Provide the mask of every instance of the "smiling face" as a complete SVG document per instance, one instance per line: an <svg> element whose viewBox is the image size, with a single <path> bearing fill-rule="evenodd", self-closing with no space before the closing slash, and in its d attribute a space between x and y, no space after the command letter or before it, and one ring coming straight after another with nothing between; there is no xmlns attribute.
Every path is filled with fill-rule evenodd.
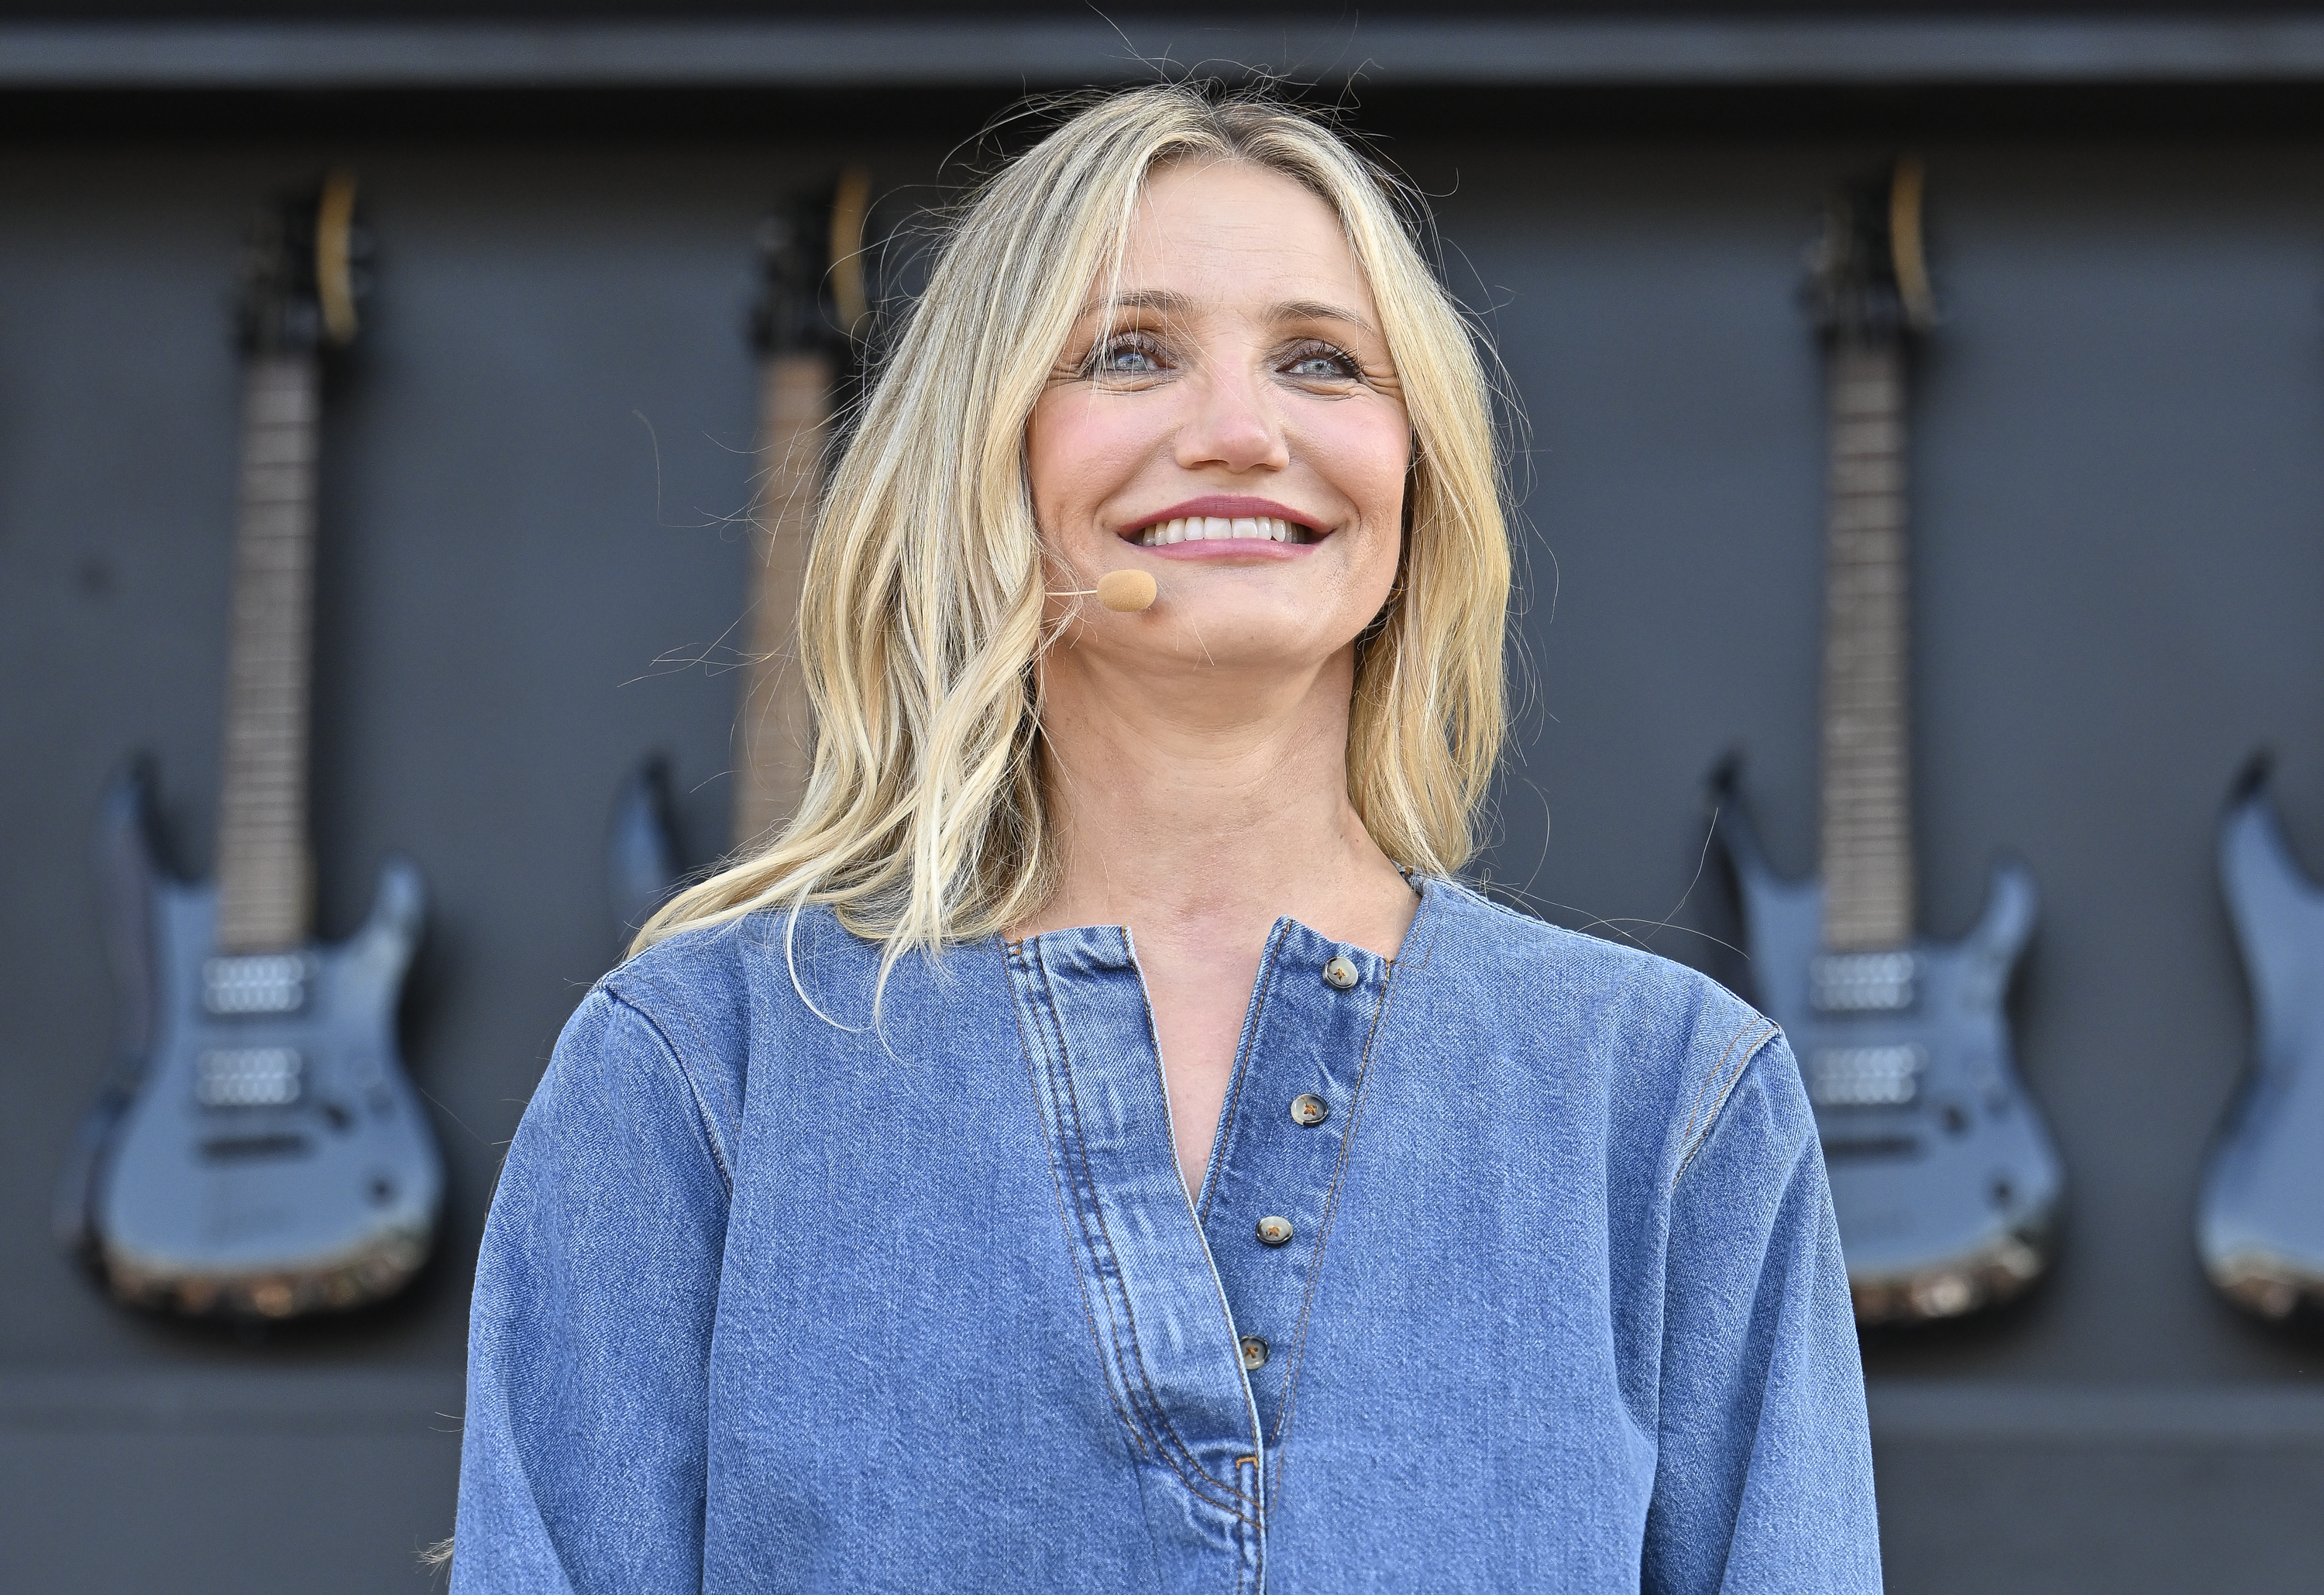
<svg viewBox="0 0 2324 1595"><path fill-rule="evenodd" d="M1048 668L1119 665L1141 677L1193 669L1310 669L1343 655L1388 599L1398 563L1410 429L1370 290L1330 207L1305 188L1255 165L1189 163L1157 171L1145 187L1116 279L1099 281L1030 419L1026 449L1035 515L1049 551L1052 590L1087 590L1111 570L1141 568L1157 578L1160 600L1143 613L1108 614L1084 597L1052 598L1052 614L1078 618Z"/></svg>

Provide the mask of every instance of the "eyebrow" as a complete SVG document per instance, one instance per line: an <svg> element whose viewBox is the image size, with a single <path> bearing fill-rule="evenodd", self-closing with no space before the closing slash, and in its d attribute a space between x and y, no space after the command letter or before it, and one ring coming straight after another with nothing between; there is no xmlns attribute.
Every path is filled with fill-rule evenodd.
<svg viewBox="0 0 2324 1595"><path fill-rule="evenodd" d="M1139 309L1158 310L1167 313L1182 311L1189 308L1193 301L1186 296L1171 290L1130 290L1110 299L1093 300L1085 304L1079 313L1082 318L1094 315L1108 309Z"/></svg>
<svg viewBox="0 0 2324 1595"><path fill-rule="evenodd" d="M1340 322L1377 337L1376 328L1352 311L1322 301L1307 300L1279 301L1268 308L1268 319L1276 321L1298 320L1320 320Z"/></svg>
<svg viewBox="0 0 2324 1595"><path fill-rule="evenodd" d="M1378 337L1377 330L1358 314L1322 300L1280 300L1267 307L1266 318L1271 322L1319 320L1342 323ZM1083 318L1111 309L1147 309L1168 314L1182 313L1191 309L1194 301L1184 294L1166 290L1130 290L1111 299L1093 300L1082 309Z"/></svg>

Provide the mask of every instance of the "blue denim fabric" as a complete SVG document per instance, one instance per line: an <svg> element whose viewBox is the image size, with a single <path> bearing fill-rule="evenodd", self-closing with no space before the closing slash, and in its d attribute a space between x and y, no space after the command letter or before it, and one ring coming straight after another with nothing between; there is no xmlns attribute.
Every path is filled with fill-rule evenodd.
<svg viewBox="0 0 2324 1595"><path fill-rule="evenodd" d="M1869 1451L1853 1323L1816 1136L1794 1061L1775 1028L1718 986L1675 965L1512 914L1450 882L1432 880L1393 963L1281 920L1269 940L1202 1195L1190 1205L1177 1174L1152 1020L1128 934L1088 927L903 960L872 1024L877 951L813 912L759 917L675 937L610 973L575 1014L513 1141L487 1227L475 1293L455 1590L1181 1590L1219 1595L1373 1590L1869 1591L1880 1587ZM1359 976L1344 991L1322 977L1338 954ZM1294 1120L1302 1093L1328 1104L1321 1123ZM1288 1220L1287 1242L1262 1244L1260 1218ZM1265 1361L1246 1372L1240 1338L1265 1341Z"/></svg>

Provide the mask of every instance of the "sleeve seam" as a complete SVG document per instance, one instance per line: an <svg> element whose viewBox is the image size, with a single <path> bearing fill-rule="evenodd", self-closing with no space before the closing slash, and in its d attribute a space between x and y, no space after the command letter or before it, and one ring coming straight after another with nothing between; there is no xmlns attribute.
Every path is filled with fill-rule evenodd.
<svg viewBox="0 0 2324 1595"><path fill-rule="evenodd" d="M1723 1110L1751 1062L1765 1052L1768 1043L1780 1034L1779 1027L1755 1013L1738 1029L1700 1085L1683 1135L1682 1151L1669 1185L1673 1192L1720 1119Z"/></svg>
<svg viewBox="0 0 2324 1595"><path fill-rule="evenodd" d="M733 1174L696 1076L658 1018L645 1008L609 984L602 988L608 999L636 1016L651 1032L687 1088L706 1148L725 1185L730 1201L733 1191Z"/></svg>

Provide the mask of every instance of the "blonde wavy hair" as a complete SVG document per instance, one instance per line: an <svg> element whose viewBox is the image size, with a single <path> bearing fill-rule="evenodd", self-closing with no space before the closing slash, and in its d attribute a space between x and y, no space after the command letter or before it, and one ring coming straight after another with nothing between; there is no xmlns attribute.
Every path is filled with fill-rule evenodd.
<svg viewBox="0 0 2324 1595"><path fill-rule="evenodd" d="M1383 853L1422 873L1450 874L1465 862L1504 730L1504 644L1510 561L1490 397L1480 342L1425 258L1425 213L1416 193L1317 119L1264 95L1163 83L1092 98L988 180L959 212L921 296L881 364L829 480L810 549L798 625L798 659L816 726L812 771L797 816L750 852L675 897L645 925L633 952L681 930L778 907L829 904L850 931L885 943L888 965L908 949L988 936L1032 916L1055 890L1060 863L1039 770L1038 655L1047 644L1044 547L1032 509L1023 452L1028 420L1091 290L1119 263L1144 183L1161 167L1188 161L1250 163L1296 181L1333 207L1376 300L1415 436L1401 565L1388 605L1359 640L1346 767L1352 806Z"/></svg>

